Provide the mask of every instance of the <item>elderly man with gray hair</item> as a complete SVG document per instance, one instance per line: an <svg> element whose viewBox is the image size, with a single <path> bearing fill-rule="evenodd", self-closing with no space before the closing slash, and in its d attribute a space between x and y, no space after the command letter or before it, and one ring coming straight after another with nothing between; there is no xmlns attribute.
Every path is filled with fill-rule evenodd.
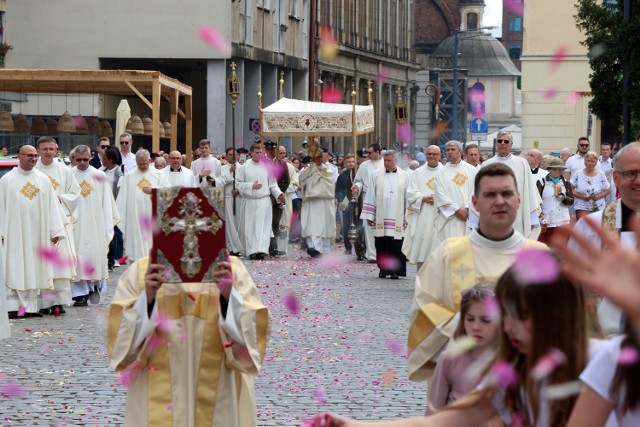
<svg viewBox="0 0 640 427"><path fill-rule="evenodd" d="M459 141L451 140L445 144L445 151L448 162L435 176L434 189L434 203L438 213L434 223L438 237L441 241L451 237L463 236L467 234L467 223L474 186L474 180L478 169L462 160L463 147Z"/></svg>
<svg viewBox="0 0 640 427"><path fill-rule="evenodd" d="M150 195L152 188L157 188L161 186L161 178L160 171L149 167L150 153L145 149L139 149L135 156L137 167L122 177L119 191L116 202L121 219L117 226L123 232L126 253L132 261L148 256L152 245L152 232L151 227L152 207Z"/></svg>

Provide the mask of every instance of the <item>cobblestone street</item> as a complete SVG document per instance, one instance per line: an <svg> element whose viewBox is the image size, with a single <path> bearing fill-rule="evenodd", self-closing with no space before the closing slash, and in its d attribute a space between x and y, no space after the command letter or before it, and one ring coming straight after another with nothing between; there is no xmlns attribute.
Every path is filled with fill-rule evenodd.
<svg viewBox="0 0 640 427"><path fill-rule="evenodd" d="M425 405L425 385L406 381L406 359L403 355L408 324L408 317L414 283L415 268L409 266L409 278L397 280L378 279L376 265L343 258L343 246L336 246L332 255L314 261L296 248L284 259L246 262L272 315L271 337L262 371L256 382L258 426L299 426L305 418L325 409L362 419L376 419L423 414ZM67 315L12 320L12 338L0 342L0 393L11 395L0 400L0 426L100 426L123 425L126 390L108 367L104 334L105 316L121 266L109 283L109 290L99 305L82 308L67 308ZM291 315L282 300L288 292L293 292L302 306L300 315Z"/></svg>

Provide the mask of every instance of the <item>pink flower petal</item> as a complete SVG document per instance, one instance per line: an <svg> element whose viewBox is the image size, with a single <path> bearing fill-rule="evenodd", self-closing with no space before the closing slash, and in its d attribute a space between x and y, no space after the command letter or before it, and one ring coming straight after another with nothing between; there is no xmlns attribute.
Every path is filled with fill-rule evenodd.
<svg viewBox="0 0 640 427"><path fill-rule="evenodd" d="M230 42L221 34L217 30L210 26L204 25L198 26L197 32L199 37L208 44L215 49L226 55L230 55L232 51L232 47Z"/></svg>
<svg viewBox="0 0 640 427"><path fill-rule="evenodd" d="M118 380L120 384L128 388L131 384L137 377L141 370L141 365L138 361L134 362L118 374Z"/></svg>
<svg viewBox="0 0 640 427"><path fill-rule="evenodd" d="M524 2L521 0L504 0L503 4L504 8L510 11L515 15L519 16L523 16L524 12Z"/></svg>
<svg viewBox="0 0 640 427"><path fill-rule="evenodd" d="M381 67L377 74L376 75L375 79L376 83L380 83L381 84L385 82L388 78L390 74L389 70L385 67Z"/></svg>
<svg viewBox="0 0 640 427"><path fill-rule="evenodd" d="M559 67L566 57L567 55L567 50L566 46L561 46L557 48L552 56L549 66L550 71L554 71Z"/></svg>
<svg viewBox="0 0 640 427"><path fill-rule="evenodd" d="M389 387L393 386L396 381L397 378L395 372L393 368L388 368L383 374L381 378L381 383L385 386Z"/></svg>
<svg viewBox="0 0 640 427"><path fill-rule="evenodd" d="M409 123L408 122L397 125L396 129L397 139L401 144L405 144L410 143L413 139L413 131Z"/></svg>
<svg viewBox="0 0 640 427"><path fill-rule="evenodd" d="M128 256L124 256L118 259L118 263L122 265L126 264L128 260Z"/></svg>
<svg viewBox="0 0 640 427"><path fill-rule="evenodd" d="M232 286L233 282L233 276L230 274L228 274L218 280L217 285L218 289L222 292L226 291L226 290Z"/></svg>
<svg viewBox="0 0 640 427"><path fill-rule="evenodd" d="M324 405L327 403L326 398L325 389L322 387L318 387L313 393L312 397L322 405Z"/></svg>
<svg viewBox="0 0 640 427"><path fill-rule="evenodd" d="M18 309L18 311L17 315L20 317L24 316L26 313L26 307L22 306L21 305Z"/></svg>
<svg viewBox="0 0 640 427"><path fill-rule="evenodd" d="M581 95L580 92L572 91L574 92L570 92L568 96L567 95L566 104L567 106L572 107L576 104Z"/></svg>
<svg viewBox="0 0 640 427"><path fill-rule="evenodd" d="M511 364L503 360L497 360L491 368L489 374L492 380L493 384L497 385L501 387L511 387L517 383L518 379L517 373Z"/></svg>
<svg viewBox="0 0 640 427"><path fill-rule="evenodd" d="M143 214L139 216L139 223L141 230L142 238L145 240L151 239L159 230L157 222L153 219L151 215Z"/></svg>
<svg viewBox="0 0 640 427"><path fill-rule="evenodd" d="M149 337L148 341L147 346L150 350L154 350L159 348L159 347L163 345L164 341L164 338L160 335L156 333L154 333Z"/></svg>
<svg viewBox="0 0 640 427"><path fill-rule="evenodd" d="M343 91L331 85L332 86L324 87L321 91L321 97L323 102L332 103L341 103L343 100Z"/></svg>
<svg viewBox="0 0 640 427"><path fill-rule="evenodd" d="M636 348L629 346L621 347L618 357L617 363L622 366L630 366L636 364L640 359L640 354Z"/></svg>
<svg viewBox="0 0 640 427"><path fill-rule="evenodd" d="M490 297L481 300L483 304L483 308L487 317L489 317L492 321L496 321L500 320L501 316L501 312L499 304L495 297Z"/></svg>
<svg viewBox="0 0 640 427"><path fill-rule="evenodd" d="M27 394L26 390L19 384L10 382L6 382L1 384L0 385L0 395L4 397L16 397L18 398L25 397Z"/></svg>
<svg viewBox="0 0 640 427"><path fill-rule="evenodd" d="M285 294L284 299L284 304L287 309L291 314L296 315L300 314L302 308L300 303L293 292L290 291Z"/></svg>
<svg viewBox="0 0 640 427"><path fill-rule="evenodd" d="M515 277L522 285L537 284L547 284L556 280L560 273L560 267L557 260L549 250L526 248L521 250L517 253L512 266Z"/></svg>
<svg viewBox="0 0 640 427"><path fill-rule="evenodd" d="M553 87L545 90L543 94L544 98L548 100L548 99L552 99L556 97L557 96L559 91L558 88L554 87Z"/></svg>
<svg viewBox="0 0 640 427"><path fill-rule="evenodd" d="M398 340L391 338L393 339L387 339L385 342L386 348L390 350L395 354L399 356L403 357L407 356L407 347L403 344L398 341Z"/></svg>
<svg viewBox="0 0 640 427"><path fill-rule="evenodd" d="M555 348L554 348L539 358L532 370L531 375L534 380L539 381L547 377L560 365L566 362L566 358L563 352Z"/></svg>
<svg viewBox="0 0 640 427"><path fill-rule="evenodd" d="M168 333L172 332L175 328L174 324L171 321L168 317L161 312L158 311L153 314L151 319L156 325L156 329L164 333Z"/></svg>
<svg viewBox="0 0 640 427"><path fill-rule="evenodd" d="M382 269L389 270L393 271L398 269L400 266L400 264L397 258L389 256L383 255L378 255L377 258L377 262L380 268Z"/></svg>
<svg viewBox="0 0 640 427"><path fill-rule="evenodd" d="M326 58L332 58L336 56L339 50L339 45L335 38L331 27L325 25L320 27L320 39L319 48L322 55Z"/></svg>

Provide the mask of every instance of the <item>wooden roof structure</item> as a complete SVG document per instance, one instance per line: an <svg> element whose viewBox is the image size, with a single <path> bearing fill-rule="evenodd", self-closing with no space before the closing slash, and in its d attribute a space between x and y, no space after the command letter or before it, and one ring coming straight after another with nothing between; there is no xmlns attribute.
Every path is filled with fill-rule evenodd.
<svg viewBox="0 0 640 427"><path fill-rule="evenodd" d="M31 69L0 69L0 89L7 92L28 93L97 94L126 96L137 95L152 111L153 130L152 139L153 152L159 151L160 102L162 97L170 104L170 120L171 126L170 147L172 151L177 149L177 116L179 115L186 121L186 148L187 162L191 161L192 133L192 88L157 71L131 70L53 70ZM184 112L179 107L180 96L184 97Z"/></svg>

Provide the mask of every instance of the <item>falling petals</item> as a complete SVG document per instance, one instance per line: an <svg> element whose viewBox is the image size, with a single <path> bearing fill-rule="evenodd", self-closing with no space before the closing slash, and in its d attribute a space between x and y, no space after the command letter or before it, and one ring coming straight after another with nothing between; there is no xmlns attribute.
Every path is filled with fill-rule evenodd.
<svg viewBox="0 0 640 427"><path fill-rule="evenodd" d="M451 358L454 359L471 350L476 346L476 342L474 338L467 335L465 335L452 342L446 350L447 355Z"/></svg>
<svg viewBox="0 0 640 427"><path fill-rule="evenodd" d="M388 78L390 74L389 70L385 67L381 67L376 75L375 80L377 83L381 84L385 82Z"/></svg>
<svg viewBox="0 0 640 427"><path fill-rule="evenodd" d="M320 44L319 48L322 55L325 59L330 59L336 56L339 50L339 45L334 36L332 29L328 26L320 26Z"/></svg>
<svg viewBox="0 0 640 427"><path fill-rule="evenodd" d="M5 382L0 385L0 395L4 397L15 397L19 398L21 397L25 397L27 394L26 390L20 385L16 383L9 382Z"/></svg>
<svg viewBox="0 0 640 427"><path fill-rule="evenodd" d="M547 284L553 282L558 278L560 271L559 263L550 251L539 249L526 248L521 250L517 253L514 261L512 267L514 275L521 285L540 284Z"/></svg>
<svg viewBox="0 0 640 427"><path fill-rule="evenodd" d="M299 301L293 292L290 291L285 294L284 299L284 304L287 309L291 314L295 315L299 315L301 311L301 305Z"/></svg>
<svg viewBox="0 0 640 427"><path fill-rule="evenodd" d="M572 90L567 97L566 101L566 105L569 107L574 107L580 97L580 92L573 91Z"/></svg>
<svg viewBox="0 0 640 427"><path fill-rule="evenodd" d="M145 240L151 239L157 231L157 224L150 215L142 214L139 218L139 223L141 231L142 237Z"/></svg>
<svg viewBox="0 0 640 427"><path fill-rule="evenodd" d="M553 87L545 90L543 93L544 98L548 100L551 99L555 98L558 95L559 89L555 87Z"/></svg>
<svg viewBox="0 0 640 427"><path fill-rule="evenodd" d="M391 338L393 339L387 339L385 342L386 348L390 350L395 354L399 356L404 357L407 355L407 347L403 344L398 341L398 340Z"/></svg>
<svg viewBox="0 0 640 427"><path fill-rule="evenodd" d="M566 358L563 352L555 348L554 348L539 358L536 363L531 372L531 375L534 380L539 381L547 377L560 365L566 362Z"/></svg>
<svg viewBox="0 0 640 427"><path fill-rule="evenodd" d="M230 55L232 51L231 43L221 34L217 30L210 26L204 25L200 25L197 30L198 36L205 42L215 49L226 55Z"/></svg>
<svg viewBox="0 0 640 427"><path fill-rule="evenodd" d="M20 317L21 317L25 316L26 312L26 307L22 306L21 305L18 309L18 311L17 315Z"/></svg>
<svg viewBox="0 0 640 427"><path fill-rule="evenodd" d="M327 403L326 398L325 389L322 387L318 387L313 393L312 397L316 400L319 404L324 405Z"/></svg>
<svg viewBox="0 0 640 427"><path fill-rule="evenodd" d="M499 303L495 297L488 297L490 298L485 298L481 300L483 305L483 308L487 317L488 317L493 321L497 321L501 319L501 313Z"/></svg>
<svg viewBox="0 0 640 427"><path fill-rule="evenodd" d="M617 359L617 363L621 366L630 366L636 364L640 359L640 355L637 349L630 346L626 346L621 348Z"/></svg>
<svg viewBox="0 0 640 427"><path fill-rule="evenodd" d="M504 8L512 12L514 15L519 16L523 16L524 12L524 2L521 0L504 0L503 4Z"/></svg>
<svg viewBox="0 0 640 427"><path fill-rule="evenodd" d="M402 144L406 144L412 141L413 137L413 131L409 123L408 122L397 125L396 129L397 137L398 141Z"/></svg>
<svg viewBox="0 0 640 427"><path fill-rule="evenodd" d="M138 361L134 362L125 369L118 374L118 380L120 384L128 388L131 384L137 377L141 370L141 365Z"/></svg>
<svg viewBox="0 0 640 427"><path fill-rule="evenodd" d="M400 263L396 257L388 256L381 254L377 256L377 262L380 269L392 271L398 270L400 266Z"/></svg>
<svg viewBox="0 0 640 427"><path fill-rule="evenodd" d="M506 388L510 387L516 384L518 380L517 373L514 368L511 364L503 360L499 360L494 363L490 370L489 375L495 385Z"/></svg>
<svg viewBox="0 0 640 427"><path fill-rule="evenodd" d="M118 259L118 263L122 265L126 264L128 260L128 256L124 256Z"/></svg>
<svg viewBox="0 0 640 427"><path fill-rule="evenodd" d="M321 97L323 102L332 103L341 103L343 99L343 92L338 88L332 85L325 87L321 90Z"/></svg>
<svg viewBox="0 0 640 427"><path fill-rule="evenodd" d="M567 48L564 46L559 46L555 51L552 56L549 66L550 71L554 71L559 67L566 57L567 55Z"/></svg>
<svg viewBox="0 0 640 427"><path fill-rule="evenodd" d="M173 331L175 327L171 320L165 315L159 311L155 311L150 320L155 323L158 330L164 333L169 333Z"/></svg>
<svg viewBox="0 0 640 427"><path fill-rule="evenodd" d="M217 283L217 285L218 289L222 292L224 292L232 286L233 282L233 277L231 274L227 274L219 279Z"/></svg>

